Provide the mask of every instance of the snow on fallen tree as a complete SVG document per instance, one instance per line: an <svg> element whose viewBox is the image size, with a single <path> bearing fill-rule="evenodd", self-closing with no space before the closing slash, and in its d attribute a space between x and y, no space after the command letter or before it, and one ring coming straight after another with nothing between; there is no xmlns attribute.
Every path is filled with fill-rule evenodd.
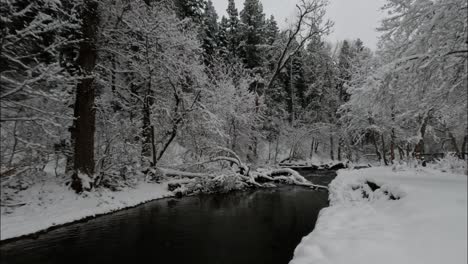
<svg viewBox="0 0 468 264"><path fill-rule="evenodd" d="M225 193L230 191L247 189L248 188L272 188L276 187L275 183L279 183L293 185L308 187L315 189L327 189L327 187L313 184L295 171L290 169L260 169L253 171L247 176L235 171L225 171L217 175L214 173L208 174L187 172L174 170L162 169L166 176L173 178L181 178L173 181L168 184L168 189L179 196L201 193Z"/></svg>
<svg viewBox="0 0 468 264"><path fill-rule="evenodd" d="M308 187L316 189L327 189L327 187L313 184L302 176L297 172L288 168L271 168L267 169L263 168L255 170L246 165L234 151L223 147L216 147L210 152L210 155L207 160L193 164L186 165L185 168L188 168L209 163L222 162L227 162L231 164L231 170L208 172L192 172L163 168L158 168L162 173L163 177L172 179L167 188L178 195L189 195L199 193L214 193L219 192L223 193L235 190L242 190L248 188L271 188L276 187L275 183L278 183Z"/></svg>

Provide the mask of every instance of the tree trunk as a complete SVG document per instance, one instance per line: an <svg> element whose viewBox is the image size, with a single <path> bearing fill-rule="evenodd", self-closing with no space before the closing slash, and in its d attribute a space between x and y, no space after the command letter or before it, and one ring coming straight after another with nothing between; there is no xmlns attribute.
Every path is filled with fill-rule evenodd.
<svg viewBox="0 0 468 264"><path fill-rule="evenodd" d="M337 157L338 161L342 161L342 141L341 136L339 139L337 153Z"/></svg>
<svg viewBox="0 0 468 264"><path fill-rule="evenodd" d="M395 140L396 142L395 130L393 127L391 131L391 135L390 152L390 160L393 165L395 158Z"/></svg>
<svg viewBox="0 0 468 264"><path fill-rule="evenodd" d="M96 42L97 36L99 19L98 8L98 1L90 0L84 0L81 16L82 20L82 33L84 40L80 43L78 63L84 76L78 83L76 91L76 99L74 107L74 123L72 129L72 143L74 147L74 170L71 187L78 193L92 188L92 184L89 180L93 178L95 166L94 155L95 114L94 104L95 102L95 90L93 73L97 58ZM84 182L84 175L90 179L86 182Z"/></svg>
<svg viewBox="0 0 468 264"><path fill-rule="evenodd" d="M457 144L456 139L453 134L452 132L448 131L448 135L452 144L453 149L455 152L457 156L461 158L461 154Z"/></svg>
<svg viewBox="0 0 468 264"><path fill-rule="evenodd" d="M334 135L330 134L330 156L331 160L334 160L334 141L333 136Z"/></svg>
<svg viewBox="0 0 468 264"><path fill-rule="evenodd" d="M271 140L268 140L268 162L266 163L270 164L271 158L271 144L272 144Z"/></svg>
<svg viewBox="0 0 468 264"><path fill-rule="evenodd" d="M294 117L295 117L294 113L295 109L294 108L294 94L293 75L293 60L291 57L290 62L290 78L289 97L289 121L291 125L294 121Z"/></svg>
<svg viewBox="0 0 468 264"><path fill-rule="evenodd" d="M466 150L468 143L468 135L465 135L464 138L461 148L462 153L461 154L461 158L464 159L468 158L468 157L466 157L467 148Z"/></svg>
<svg viewBox="0 0 468 264"><path fill-rule="evenodd" d="M276 142L275 150L274 161L275 165L277 162L277 158L279 149L279 145L280 135L278 135Z"/></svg>
<svg viewBox="0 0 468 264"><path fill-rule="evenodd" d="M153 132L151 124L151 108L150 110L151 105L149 96L147 95L144 100L144 102L142 110L142 154L141 152L143 163L147 162L151 162L151 166L155 166L154 161L155 157L154 156L151 158L153 152L152 149L153 144L152 143L152 138L154 135L152 136Z"/></svg>
<svg viewBox="0 0 468 264"><path fill-rule="evenodd" d="M312 138L311 143L311 147L310 152L309 159L312 160L314 151L315 142L315 138Z"/></svg>
<svg viewBox="0 0 468 264"><path fill-rule="evenodd" d="M388 166L388 161L386 157L386 150L384 136L382 132L381 136L382 148L382 157L385 165Z"/></svg>
<svg viewBox="0 0 468 264"><path fill-rule="evenodd" d="M403 160L404 158L404 151L403 150L399 145L398 148L397 147L399 154L400 160Z"/></svg>
<svg viewBox="0 0 468 264"><path fill-rule="evenodd" d="M394 111L395 106L393 105L391 108L391 116L392 124L391 133L390 152L390 159L392 164L394 163L395 157L395 153L396 135L394 126L395 124L395 109ZM401 160L401 155L400 158ZM393 96L392 97L393 99Z"/></svg>
<svg viewBox="0 0 468 264"><path fill-rule="evenodd" d="M372 132L372 139L376 154L379 162L383 161L382 160L382 157L380 152L378 146L376 135L376 133L374 132Z"/></svg>
<svg viewBox="0 0 468 264"><path fill-rule="evenodd" d="M431 115L431 110L429 110L423 118L422 116L422 121L419 132L420 136L421 137L419 141L416 145L414 151L417 155L419 154L421 155L425 153L425 149L424 138L427 125Z"/></svg>

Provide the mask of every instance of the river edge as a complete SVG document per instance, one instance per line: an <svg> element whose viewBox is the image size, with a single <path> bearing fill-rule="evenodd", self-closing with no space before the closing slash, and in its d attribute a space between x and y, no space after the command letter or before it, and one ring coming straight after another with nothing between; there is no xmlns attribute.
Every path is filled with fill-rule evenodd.
<svg viewBox="0 0 468 264"><path fill-rule="evenodd" d="M405 263L425 263L429 264L448 263L458 264L467 263L467 200L467 176L433 168L413 168L406 166L395 166L391 167L376 167L358 171L348 170L340 170L337 177L329 184L329 206L321 210L314 230L302 239L301 243L296 247L293 260L289 264L325 263L330 264L350 263L373 264L377 258L382 264Z"/></svg>
<svg viewBox="0 0 468 264"><path fill-rule="evenodd" d="M116 192L106 190L98 193L86 193L85 196L77 195L64 186L48 186L53 189L60 188L64 189L66 198L58 201L57 204L51 204L51 207L40 208L39 206L29 211L27 207L21 209L25 214L16 213L13 215L2 215L0 218L1 231L0 246L12 242L30 238L34 239L43 234L59 228L79 223L83 223L98 217L137 207L154 201L159 200L174 198L180 199L186 197L199 195L197 193L181 196L174 192L168 191L168 185L177 182L177 180L172 180L162 183L140 183L137 188L126 187L126 189ZM67 211L74 211L68 215L61 214L59 209L61 204L66 204ZM253 190L257 188L249 188L241 190L234 190L231 192L244 192ZM83 202L86 204L96 204L91 208L82 208ZM276 187L266 189L278 189L289 185L277 184ZM33 212L43 209L42 213L35 215ZM304 188L309 189L309 187L293 185L297 188ZM326 190L315 189L310 191L315 191L322 192ZM55 218L52 216L58 214L61 216ZM100 206L102 203L111 205L104 206ZM212 193L209 195L215 195L220 193ZM49 192L48 195L53 195L53 192ZM135 198L136 195L143 198ZM43 223L37 225L38 221ZM76 204L76 207L69 204ZM108 202L113 199L112 203Z"/></svg>
<svg viewBox="0 0 468 264"><path fill-rule="evenodd" d="M59 188L65 192L63 197L48 205L50 207L41 207L36 204L31 204L29 207L21 208L21 212L16 212L12 215L4 214L0 217L1 234L0 241L0 245L26 238L35 238L40 235L48 232L52 230L77 223L81 223L102 216L129 209L157 200L175 197L174 193L167 190L167 185L171 182L166 182L161 184L151 183L141 183L135 188L128 187L123 190L114 192L105 189L101 192L87 193L83 195L77 195L66 187L58 184L49 187L54 189ZM47 196L54 196L54 192L49 192ZM61 209L67 209L61 215ZM40 211L40 213L34 213Z"/></svg>

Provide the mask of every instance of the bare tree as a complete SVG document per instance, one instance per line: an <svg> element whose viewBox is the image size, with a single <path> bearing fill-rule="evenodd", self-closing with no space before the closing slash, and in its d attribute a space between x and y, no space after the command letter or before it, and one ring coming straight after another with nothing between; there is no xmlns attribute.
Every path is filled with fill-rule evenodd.
<svg viewBox="0 0 468 264"><path fill-rule="evenodd" d="M273 73L269 79L267 86L268 91L272 88L274 82L278 75L284 68L289 59L300 51L310 39L323 35L328 33L333 24L334 23L329 20L324 21L325 12L326 12L325 8L328 4L328 0L301 0L299 4L296 5L297 9L297 16L296 21L287 32L287 40L281 48L280 54L276 62Z"/></svg>

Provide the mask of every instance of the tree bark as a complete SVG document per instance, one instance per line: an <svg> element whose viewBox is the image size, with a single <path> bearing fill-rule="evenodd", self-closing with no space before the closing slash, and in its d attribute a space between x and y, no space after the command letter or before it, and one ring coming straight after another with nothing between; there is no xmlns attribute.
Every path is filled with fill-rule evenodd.
<svg viewBox="0 0 468 264"><path fill-rule="evenodd" d="M414 151L416 153L420 154L424 154L425 150L425 147L424 140L426 128L429 120L430 119L432 110L429 110L422 119L422 121L419 132L420 136L421 137L419 141L416 145Z"/></svg>
<svg viewBox="0 0 468 264"><path fill-rule="evenodd" d="M342 159L342 141L341 136L339 139L337 153L337 157L338 161L341 161Z"/></svg>
<svg viewBox="0 0 468 264"><path fill-rule="evenodd" d="M461 157L462 159L466 159L467 158L466 155L467 148L466 150L468 143L468 135L465 135L464 138L461 148Z"/></svg>
<svg viewBox="0 0 468 264"><path fill-rule="evenodd" d="M97 58L96 41L99 21L98 6L98 1L90 0L84 0L83 7L81 15L82 19L82 34L84 39L80 44L78 60L78 65L80 66L83 77L78 83L76 91L76 99L74 107L74 123L72 129L72 143L74 147L74 170L71 187L78 193L82 192L85 189L91 189L92 187L89 182L83 186L83 173L92 180L95 168L94 153L95 115L95 90L93 73Z"/></svg>
<svg viewBox="0 0 468 264"><path fill-rule="evenodd" d="M152 138L154 133L151 124L151 106L150 97L151 96L147 95L144 100L142 111L142 158L145 163L145 161L149 161L151 160L151 166L155 166L154 161L155 157L154 156L150 159L151 156L154 151L152 151Z"/></svg>
<svg viewBox="0 0 468 264"><path fill-rule="evenodd" d="M382 157L385 165L388 166L388 161L386 157L386 149L385 144L384 135L382 132L381 136L382 148Z"/></svg>
<svg viewBox="0 0 468 264"><path fill-rule="evenodd" d="M311 160L312 160L314 151L315 142L315 138L312 138L311 145L310 153L309 158Z"/></svg>
<svg viewBox="0 0 468 264"><path fill-rule="evenodd" d="M378 160L380 162L382 161L382 157L380 152L378 146L376 135L376 134L373 130L372 135L372 140Z"/></svg>
<svg viewBox="0 0 468 264"><path fill-rule="evenodd" d="M395 158L395 143L396 139L395 134L395 130L396 129L392 128L391 133L390 151L390 160L393 165Z"/></svg>
<svg viewBox="0 0 468 264"><path fill-rule="evenodd" d="M277 158L279 149L279 145L280 135L278 135L276 142L275 150L275 154L274 159L275 165L277 162Z"/></svg>
<svg viewBox="0 0 468 264"><path fill-rule="evenodd" d="M293 59L291 56L290 61L290 78L289 97L289 123L291 124L293 123L295 118L295 115L294 110L295 112L294 105L294 93L293 74Z"/></svg>
<svg viewBox="0 0 468 264"><path fill-rule="evenodd" d="M331 160L334 160L334 141L333 136L334 135L330 134L330 156Z"/></svg>
<svg viewBox="0 0 468 264"><path fill-rule="evenodd" d="M403 160L404 158L404 152L402 148L403 147L398 146L398 149L397 147L399 154L400 160Z"/></svg>
<svg viewBox="0 0 468 264"><path fill-rule="evenodd" d="M457 144L456 139L453 134L452 132L448 131L448 135L452 144L453 148L455 152L458 157L461 157L461 154Z"/></svg>

